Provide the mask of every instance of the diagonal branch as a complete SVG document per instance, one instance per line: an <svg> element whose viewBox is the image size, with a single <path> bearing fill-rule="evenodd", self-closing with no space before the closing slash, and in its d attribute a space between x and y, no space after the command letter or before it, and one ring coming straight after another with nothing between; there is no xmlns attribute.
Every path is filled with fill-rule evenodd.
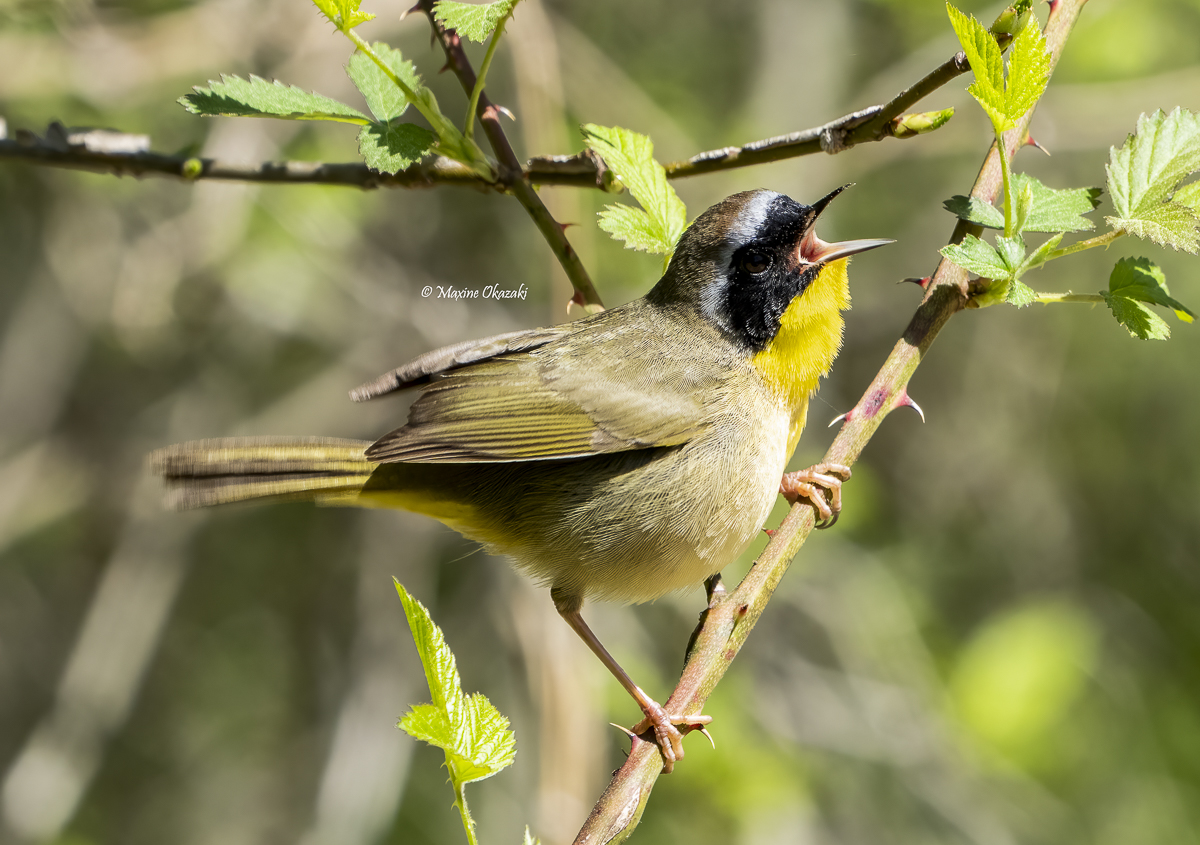
<svg viewBox="0 0 1200 845"><path fill-rule="evenodd" d="M499 162L499 183L509 192L515 196L530 216L560 263L576 292L576 300L589 310L601 310L603 305L578 255L566 237L563 226L555 220L525 176L523 169L500 123L500 111L490 100L486 91L476 91L476 75L467 58L457 33L444 27L433 15L433 0L420 0L418 6L428 17L430 24L446 55L448 67L454 72L468 97L478 97L476 114Z"/></svg>
<svg viewBox="0 0 1200 845"><path fill-rule="evenodd" d="M741 648L791 562L814 527L814 509L805 503L794 506L742 583L725 597L715 590L680 680L665 706L668 712L698 713ZM956 313L969 305L966 271L943 259L927 285L925 296L907 328L862 398L849 415L823 460L850 465L858 457L888 412L909 403L906 390L908 382L944 324ZM663 764L656 744L635 738L628 760L615 774L576 839L576 845L605 843L624 840L638 823ZM1086 0L1058 0L1053 4L1045 34L1054 66ZM970 194L985 201L993 202L1001 187L1000 152L993 143ZM1010 159L1026 136L1032 111L1006 136L1004 154ZM952 242L960 242L970 226L960 221L952 236Z"/></svg>

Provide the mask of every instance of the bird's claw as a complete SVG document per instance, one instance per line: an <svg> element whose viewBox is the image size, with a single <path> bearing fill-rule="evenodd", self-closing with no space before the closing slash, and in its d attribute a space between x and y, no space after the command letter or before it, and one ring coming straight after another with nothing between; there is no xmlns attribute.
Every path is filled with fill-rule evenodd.
<svg viewBox="0 0 1200 845"><path fill-rule="evenodd" d="M832 463L819 463L805 470L785 474L781 480L780 492L792 506L801 498L808 499L820 515L816 528L828 528L835 524L841 510L841 484L852 476L849 466ZM828 501L824 493L827 489L830 495Z"/></svg>
<svg viewBox="0 0 1200 845"><path fill-rule="evenodd" d="M648 707L644 705L645 718L628 731L631 735L642 736L652 731L655 741L659 748L664 760L664 773L673 772L674 763L685 756L682 741L684 734L694 729L707 733L704 726L712 722L712 716L670 714L660 705L650 700ZM684 730L680 730L676 725L682 726Z"/></svg>

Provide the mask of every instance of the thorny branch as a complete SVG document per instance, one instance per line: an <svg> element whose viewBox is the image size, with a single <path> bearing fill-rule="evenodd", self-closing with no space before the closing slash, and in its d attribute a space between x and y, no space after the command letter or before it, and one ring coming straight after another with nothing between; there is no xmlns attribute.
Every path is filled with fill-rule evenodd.
<svg viewBox="0 0 1200 845"><path fill-rule="evenodd" d="M425 188L445 184L488 190L497 188L461 164L436 156L392 175L372 171L363 163L272 162L246 165L199 157L151 152L144 136L66 130L59 124L52 124L44 139L27 130L18 130L15 140L6 138L0 127L0 158L42 165L134 176L171 176L187 180L213 179L269 183L323 184L371 189L381 187ZM859 144L892 138L895 124L907 109L969 68L961 52L886 103L853 112L821 126L733 147L699 153L686 160L665 165L669 178L677 178L783 160L822 152L835 153ZM510 188L517 184L604 188L600 166L591 154L535 157L521 167L500 126L496 107L483 95L477 111L490 141L503 139L497 153L507 171L502 174L502 184ZM453 31L442 40L448 59L461 80L475 79ZM99 139L101 134L145 142L115 149Z"/></svg>
<svg viewBox="0 0 1200 845"><path fill-rule="evenodd" d="M665 706L669 713L698 713L746 640L795 555L815 526L815 509L809 504L795 504L743 581L729 594L713 591L680 680ZM890 410L910 404L906 385L942 327L954 314L970 305L966 271L943 259L925 287L924 298L897 344L856 406L851 411L823 460L848 465L855 461ZM576 845L597 845L624 840L638 823L654 784L663 768L657 744L636 738L626 763L617 771L575 840ZM1086 0L1055 0L1045 31L1053 69ZM990 204L1000 192L1001 184L1000 152L993 143L970 194ZM1032 112L1005 136L1004 154L1010 159L1025 141ZM961 242L970 225L960 220L950 242Z"/></svg>
<svg viewBox="0 0 1200 845"><path fill-rule="evenodd" d="M560 263L575 290L575 299L588 310L601 310L603 306L586 269L565 234L564 227L554 219L540 197L526 178L518 158L500 123L501 111L491 101L486 91L479 93L476 114L491 145L499 160L499 182L505 191L515 196L530 216ZM463 49L457 33L444 27L433 15L433 0L420 0L419 6L426 14L447 58L447 66L455 73L468 97L472 97L476 87L476 76Z"/></svg>

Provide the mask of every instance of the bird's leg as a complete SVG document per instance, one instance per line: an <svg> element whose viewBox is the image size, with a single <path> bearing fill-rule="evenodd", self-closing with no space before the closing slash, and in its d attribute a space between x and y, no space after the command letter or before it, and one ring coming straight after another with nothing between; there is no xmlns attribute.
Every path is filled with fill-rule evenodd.
<svg viewBox="0 0 1200 845"><path fill-rule="evenodd" d="M552 597L560 614L564 619L597 656L638 704L646 717L631 729L631 735L638 736L652 729L657 743L664 759L664 772L672 772L675 761L684 757L682 742L683 733L675 725L683 725L686 730L701 728L712 721L712 717L703 715L685 715L671 714L639 688L602 644L583 619L580 612L581 602L577 599L565 597L552 590Z"/></svg>
<svg viewBox="0 0 1200 845"><path fill-rule="evenodd" d="M841 484L852 476L849 466L831 463L819 463L805 470L784 474L780 486L780 492L792 506L801 498L808 499L818 511L820 518L816 528L829 528L836 522L841 510ZM830 500L826 501L825 490L830 492Z"/></svg>

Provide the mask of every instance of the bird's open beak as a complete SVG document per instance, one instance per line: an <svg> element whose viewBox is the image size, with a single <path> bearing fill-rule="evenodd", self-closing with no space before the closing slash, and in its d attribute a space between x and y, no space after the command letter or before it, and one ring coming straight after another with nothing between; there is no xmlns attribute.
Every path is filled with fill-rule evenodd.
<svg viewBox="0 0 1200 845"><path fill-rule="evenodd" d="M830 243L822 240L815 234L815 219L823 212L830 202L850 185L845 185L834 190L816 202L813 207L815 212L813 224L809 226L799 245L799 258L803 263L816 264L830 262L895 242L890 239L862 239Z"/></svg>

